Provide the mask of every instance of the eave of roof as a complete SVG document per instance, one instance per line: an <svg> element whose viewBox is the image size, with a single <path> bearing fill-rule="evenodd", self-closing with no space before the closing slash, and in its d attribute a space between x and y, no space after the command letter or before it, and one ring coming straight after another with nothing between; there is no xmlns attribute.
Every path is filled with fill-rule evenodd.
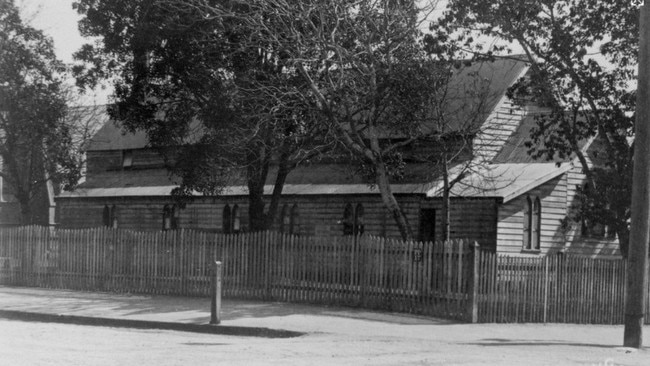
<svg viewBox="0 0 650 366"><path fill-rule="evenodd" d="M505 203L559 176L573 167L570 163L563 163L559 165L553 163L533 164L495 164L471 174L462 181L454 186L451 192L451 197L494 198L500 198ZM169 184L160 186L137 186L102 188L80 188L72 192L62 192L58 197L62 199L77 198L139 197L169 197L176 185ZM288 184L284 186L283 195L353 195L380 194L377 186L360 183L361 184ZM442 184L441 179L427 183L396 184L391 186L394 194L424 195L428 197L440 197L442 193ZM231 186L224 189L220 196L245 196L249 194L246 186ZM264 194L271 195L273 185L265 185ZM451 177L459 173L451 171Z"/></svg>
<svg viewBox="0 0 650 366"><path fill-rule="evenodd" d="M489 197L500 198L506 203L527 192L565 173L573 167L571 163L522 163L514 163L510 164L495 164L480 168L452 188L450 196L471 197ZM435 187L427 192L427 197L440 197L442 193L442 184L440 181ZM452 179L460 172L451 172Z"/></svg>
<svg viewBox="0 0 650 366"><path fill-rule="evenodd" d="M63 192L57 197L62 199L77 198L97 198L120 197L163 197L170 196L172 190L178 186L172 185L166 185L164 186L132 187L96 188L80 188L72 192ZM366 184L286 184L283 189L283 195L348 195L379 194L378 187ZM416 194L423 195L431 188L431 184L397 184L391 186L392 190L394 194ZM248 195L248 190L246 186L231 186L224 189L219 196L244 196ZM273 192L273 185L266 185L264 188L264 194L269 195ZM195 193L198 197L202 194Z"/></svg>

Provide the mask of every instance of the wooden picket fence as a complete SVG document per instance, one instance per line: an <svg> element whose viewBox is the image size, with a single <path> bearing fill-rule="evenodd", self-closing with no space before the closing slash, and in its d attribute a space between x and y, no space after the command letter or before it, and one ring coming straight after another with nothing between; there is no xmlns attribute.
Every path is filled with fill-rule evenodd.
<svg viewBox="0 0 650 366"><path fill-rule="evenodd" d="M536 258L514 257L485 252L481 252L478 256L477 296L478 322L510 322L514 323L537 322L600 324L620 324L624 322L624 308L627 262L623 260L608 260L559 255L555 255ZM650 301L646 296L645 323L650 324Z"/></svg>
<svg viewBox="0 0 650 366"><path fill-rule="evenodd" d="M136 232L103 228L83 230L55 230L38 227L0 229L0 284L9 285L99 291L200 296L209 296L212 263L217 260L223 264L223 297L355 306L421 314L465 320L471 313L469 297L471 282L471 253L467 242L427 243L405 242L372 237L303 237L282 235L272 232L227 235L194 231Z"/></svg>
<svg viewBox="0 0 650 366"><path fill-rule="evenodd" d="M406 242L373 237L297 237L271 232L228 235L195 231L137 232L104 228L81 230L56 230L40 227L0 228L0 285L189 296L209 296L213 262L222 261L223 276L222 289L224 297L353 306L427 315L476 322L537 322L619 324L624 320L626 262L622 260L603 260L568 256L512 257L471 248L476 244L462 241L439 243ZM646 298L646 324L650 324L650 301Z"/></svg>

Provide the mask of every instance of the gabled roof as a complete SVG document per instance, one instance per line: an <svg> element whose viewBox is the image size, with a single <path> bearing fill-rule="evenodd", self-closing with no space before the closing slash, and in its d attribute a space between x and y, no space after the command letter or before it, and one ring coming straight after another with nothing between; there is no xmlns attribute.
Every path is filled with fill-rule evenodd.
<svg viewBox="0 0 650 366"><path fill-rule="evenodd" d="M515 56L511 58L499 58L492 61L474 62L469 66L460 68L450 80L448 90L446 112L454 121L450 128L452 130L458 130L464 128L467 121L482 124L504 96L507 91L528 68L527 63L521 58Z"/></svg>
<svg viewBox="0 0 650 366"><path fill-rule="evenodd" d="M149 142L147 135L144 131L138 131L135 133L128 132L122 129L121 125L117 122L109 118L106 112L106 122L102 127L93 137L88 150L91 151L114 150L121 150L138 149L146 147Z"/></svg>
<svg viewBox="0 0 650 366"><path fill-rule="evenodd" d="M467 66L461 66L455 70L448 85L445 108L445 113L448 119L446 128L452 131L477 127L485 120L506 92L527 67L526 63L516 57L491 61L474 62ZM142 149L148 146L149 140L145 132L139 131L132 133L124 130L119 122L109 119L107 112L104 108L102 119L106 121L92 139L88 151ZM434 131L439 127L424 122L423 130Z"/></svg>
<svg viewBox="0 0 650 366"><path fill-rule="evenodd" d="M484 197L499 198L506 202L562 174L571 168L571 164L563 161L543 163L533 161L524 145L535 122L533 114L526 116L513 133L504 135L506 142L494 159L492 164L471 173L452 189L451 195L458 197ZM450 84L448 108L455 114L458 129L476 112L470 107L478 102L484 114L479 120L483 123L503 99L507 90L527 69L525 62L517 59L498 59L493 62L475 63L468 67L458 69ZM282 194L288 195L377 194L379 190L354 173L354 168L344 164L315 164L297 167L288 177ZM105 172L94 175L76 191L63 193L60 197L160 196L168 196L177 185L164 169L139 171ZM424 164L410 164L403 179L391 186L395 194L420 194L436 198L441 195L442 180L433 174L430 165ZM119 125L109 120L94 137L90 150L115 150L144 148L149 144L145 132L123 133ZM247 189L244 181L236 181L224 190L223 195L247 195ZM467 93L466 90L483 85L487 87L487 95ZM274 175L272 171L264 193L271 194ZM451 169L452 178L462 170L460 165Z"/></svg>

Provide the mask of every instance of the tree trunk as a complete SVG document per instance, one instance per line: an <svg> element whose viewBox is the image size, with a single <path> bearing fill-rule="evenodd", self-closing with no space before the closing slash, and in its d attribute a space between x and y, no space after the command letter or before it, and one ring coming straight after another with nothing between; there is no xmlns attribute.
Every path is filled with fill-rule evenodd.
<svg viewBox="0 0 650 366"><path fill-rule="evenodd" d="M16 197L19 202L20 207L21 217L20 224L24 226L27 225L31 225L32 223L32 211L29 199L22 198L20 197Z"/></svg>
<svg viewBox="0 0 650 366"><path fill-rule="evenodd" d="M271 198L270 205L265 217L265 229L267 230L271 228L275 220L278 209L280 202L281 196L286 179L290 171L288 164L288 154L281 154L280 160Z"/></svg>
<svg viewBox="0 0 650 366"><path fill-rule="evenodd" d="M278 209L281 196L286 179L291 170L289 166L287 154L282 154L280 160L269 207L265 213L266 201L264 197L264 188L268 174L270 162L266 161L260 164L249 164L248 178L249 198L249 226L251 231L260 231L269 230L273 225Z"/></svg>
<svg viewBox="0 0 650 366"><path fill-rule="evenodd" d="M268 173L268 167L269 163L268 158L256 156L252 153L248 160L249 161L247 171L247 184L249 192L249 231L261 231L266 230L266 222L264 210L265 208L264 191L264 187Z"/></svg>
<svg viewBox="0 0 650 366"><path fill-rule="evenodd" d="M380 192L382 200L385 206L394 219L397 225L403 240L413 240L414 236L410 226L406 217L403 213L392 191L385 165L382 161L376 164L376 182Z"/></svg>

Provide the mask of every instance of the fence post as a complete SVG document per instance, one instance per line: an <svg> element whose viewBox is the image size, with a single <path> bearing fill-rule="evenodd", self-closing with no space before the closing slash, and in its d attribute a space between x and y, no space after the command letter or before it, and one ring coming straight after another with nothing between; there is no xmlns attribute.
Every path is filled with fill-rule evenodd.
<svg viewBox="0 0 650 366"><path fill-rule="evenodd" d="M549 300L548 302L549 293L548 295L549 279L549 269L548 267L549 257L546 257L542 260L544 260L545 269L544 280L544 304L543 323L546 324L547 322L548 306Z"/></svg>
<svg viewBox="0 0 650 366"><path fill-rule="evenodd" d="M220 323L221 317L221 304L222 270L222 263L219 261L215 261L213 268L212 284L211 289L212 292L211 297L211 317L210 324L216 325Z"/></svg>
<svg viewBox="0 0 650 366"><path fill-rule="evenodd" d="M468 292L469 294L468 319L471 323L478 323L478 298L479 276L480 252L480 246L477 242L473 242L470 246L470 251L471 275Z"/></svg>
<svg viewBox="0 0 650 366"><path fill-rule="evenodd" d="M262 257L262 263L264 270L264 278L265 298L270 301L271 297L271 288L270 284L271 272L271 266L275 266L275 258L271 258L271 245L275 245L275 243L278 237L275 232L266 231L264 234L265 239L264 242L264 254Z"/></svg>

